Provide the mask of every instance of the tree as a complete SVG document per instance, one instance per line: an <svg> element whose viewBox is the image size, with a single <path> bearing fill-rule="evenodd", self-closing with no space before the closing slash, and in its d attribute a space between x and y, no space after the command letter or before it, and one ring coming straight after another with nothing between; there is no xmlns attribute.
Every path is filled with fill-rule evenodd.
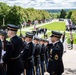
<svg viewBox="0 0 76 75"><path fill-rule="evenodd" d="M30 21L39 20L46 19L50 18L50 14L46 11L42 10L37 10L33 8L28 8L26 9L19 6L14 5L14 6L11 7L9 6L5 3L0 2L0 23L2 26L2 19L5 18L6 24L11 23L12 24L19 25L26 21L27 23L29 19Z"/></svg>
<svg viewBox="0 0 76 75"><path fill-rule="evenodd" d="M66 11L62 9L60 13L60 18L65 18L66 14Z"/></svg>
<svg viewBox="0 0 76 75"><path fill-rule="evenodd" d="M76 10L72 11L71 19L74 24L76 25Z"/></svg>
<svg viewBox="0 0 76 75"><path fill-rule="evenodd" d="M59 18L59 15L57 13L57 18Z"/></svg>
<svg viewBox="0 0 76 75"><path fill-rule="evenodd" d="M72 11L70 11L67 16L68 19L70 19L72 14Z"/></svg>
<svg viewBox="0 0 76 75"><path fill-rule="evenodd" d="M8 13L10 10L10 6L9 6L5 3L0 2L0 25L3 25L3 19L6 20L6 17ZM5 22L6 24L6 21Z"/></svg>
<svg viewBox="0 0 76 75"><path fill-rule="evenodd" d="M15 6L11 7L11 9L8 14L7 17L8 22L7 23L15 24L18 25L22 23L25 19L25 14L23 10L20 6Z"/></svg>

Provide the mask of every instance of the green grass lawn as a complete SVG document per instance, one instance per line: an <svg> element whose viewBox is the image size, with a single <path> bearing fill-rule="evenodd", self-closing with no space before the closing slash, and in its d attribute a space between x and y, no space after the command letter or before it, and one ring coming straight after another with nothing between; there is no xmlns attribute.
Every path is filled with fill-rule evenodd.
<svg viewBox="0 0 76 75"><path fill-rule="evenodd" d="M52 22L54 23L47 24L43 26L40 26L40 28L47 28L49 30L56 30L61 31L65 31L66 27L65 29L66 25L65 27L65 22Z"/></svg>

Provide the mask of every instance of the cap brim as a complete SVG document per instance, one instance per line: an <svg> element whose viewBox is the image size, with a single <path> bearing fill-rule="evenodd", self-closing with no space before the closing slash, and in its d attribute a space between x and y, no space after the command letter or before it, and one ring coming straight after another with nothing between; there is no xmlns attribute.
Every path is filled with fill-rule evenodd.
<svg viewBox="0 0 76 75"><path fill-rule="evenodd" d="M60 38L62 36L54 35L49 36L52 37Z"/></svg>
<svg viewBox="0 0 76 75"><path fill-rule="evenodd" d="M53 37L53 35L52 35L49 37Z"/></svg>

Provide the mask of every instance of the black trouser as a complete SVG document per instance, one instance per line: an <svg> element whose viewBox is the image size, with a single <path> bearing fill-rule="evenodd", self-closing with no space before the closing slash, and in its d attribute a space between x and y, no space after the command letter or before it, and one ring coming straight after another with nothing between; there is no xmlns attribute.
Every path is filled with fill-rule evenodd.
<svg viewBox="0 0 76 75"><path fill-rule="evenodd" d="M50 73L50 75L62 75L62 73L58 74L54 74Z"/></svg>
<svg viewBox="0 0 76 75"><path fill-rule="evenodd" d="M0 64L0 75L6 75L6 72L5 72L3 64Z"/></svg>
<svg viewBox="0 0 76 75"><path fill-rule="evenodd" d="M6 75L20 75L22 74L17 71L12 71L12 69L9 70L8 69Z"/></svg>

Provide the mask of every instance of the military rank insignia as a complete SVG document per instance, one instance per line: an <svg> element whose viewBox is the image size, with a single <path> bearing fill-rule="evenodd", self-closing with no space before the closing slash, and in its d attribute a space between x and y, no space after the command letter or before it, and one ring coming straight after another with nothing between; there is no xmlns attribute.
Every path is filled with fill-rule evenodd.
<svg viewBox="0 0 76 75"><path fill-rule="evenodd" d="M59 56L58 58L58 54L56 54L54 59L57 60L58 60Z"/></svg>

